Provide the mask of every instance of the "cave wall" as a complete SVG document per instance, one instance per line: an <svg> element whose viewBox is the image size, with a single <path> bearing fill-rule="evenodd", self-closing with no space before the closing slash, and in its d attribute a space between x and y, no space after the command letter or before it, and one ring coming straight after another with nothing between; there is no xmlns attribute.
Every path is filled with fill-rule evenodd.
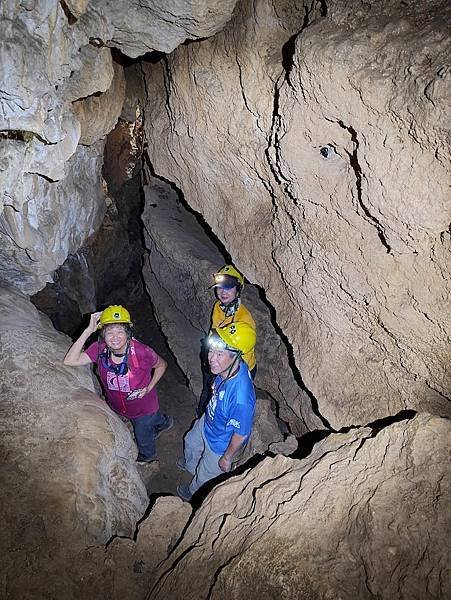
<svg viewBox="0 0 451 600"><path fill-rule="evenodd" d="M52 272L98 228L105 212L105 203L101 172L105 136L114 126L121 112L124 99L125 84L120 52L133 57L152 51L169 51L188 38L202 37L214 33L229 19L235 3L231 0L212 3L199 0L192 2L90 2L86 0L8 0L2 3L0 19L0 281L29 294L35 293L52 279ZM113 62L111 48L118 50L117 60Z"/></svg>
<svg viewBox="0 0 451 600"><path fill-rule="evenodd" d="M145 109L149 159L157 175L175 183L189 204L203 217L249 280L262 286L276 312L277 321L292 346L296 364L323 417L335 428L370 421L410 408L449 415L448 343L449 321L449 263L445 262L449 243L446 180L447 132L445 124L445 87L448 74L443 63L450 46L443 19L450 6L433 0L415 7L393 1L373 4L340 0L325 3L279 2L277 6L267 0L239 3L233 18L218 35L193 45L180 47L158 65L144 64L149 99Z"/></svg>
<svg viewBox="0 0 451 600"><path fill-rule="evenodd" d="M142 199L140 168L141 164L142 130L140 120L135 114L133 123L120 118L114 129L106 137L102 172L104 184L106 211L100 226L75 253L69 255L62 265L52 274L53 282L32 296L33 304L50 317L57 330L66 333L75 339L86 324L87 315L109 304L121 304L129 306L135 302L142 302L143 290L141 273L142 267L141 222L140 218Z"/></svg>
<svg viewBox="0 0 451 600"><path fill-rule="evenodd" d="M290 342L297 369L324 417L334 427L362 423L409 408L447 415L445 366L449 356L446 344L449 275L445 265L447 211L443 185L447 151L444 114L447 4L430 0L416 7L408 3L249 1L237 3L232 21L211 39L183 46L158 63L146 59L139 68L145 75L144 113L148 158L157 174L176 184L250 280L265 289L279 325ZM1 289L2 398L2 505L6 507L2 541L2 594L7 598L155 598L242 597L243 587L260 599L269 591L276 597L433 598L449 596L449 420L425 413L379 430L362 428L328 436L306 459L271 457L218 485L195 514L177 498L159 500L133 540L136 524L148 501L134 465L135 449L127 429L94 393L90 373L61 366L70 339L58 334L19 291ZM201 37L224 26L235 3L209 3L220 17L214 25L207 3L145 3L7 0L3 3L0 42L0 183L2 190L0 225L0 282L29 294L41 288L59 264L97 229L108 204L101 175L105 137L121 113L133 122L136 104L124 95L124 74L117 53L113 62L110 46L133 57L151 50L164 51L187 38ZM308 421L297 382L274 380L284 418ZM202 318L207 316L200 293L214 263L197 256L196 285L181 287L189 299L197 300ZM157 45L151 36L152 20L162 18L165 29L176 14L176 28ZM158 224L152 194L145 206L148 232ZM170 313L160 304L161 323L175 332ZM74 305L89 304L89 295L74 296ZM267 361L287 360L279 340L280 353ZM162 240L147 239L151 253ZM164 192L156 196L163 210Z"/></svg>

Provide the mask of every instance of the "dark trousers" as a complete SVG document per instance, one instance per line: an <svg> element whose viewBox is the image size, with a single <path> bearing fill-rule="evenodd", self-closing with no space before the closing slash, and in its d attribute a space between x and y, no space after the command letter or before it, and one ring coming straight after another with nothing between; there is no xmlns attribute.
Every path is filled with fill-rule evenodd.
<svg viewBox="0 0 451 600"><path fill-rule="evenodd" d="M132 423L139 454L141 459L150 459L156 456L155 439L157 434L167 423L167 416L158 412L151 415L147 415L129 419Z"/></svg>

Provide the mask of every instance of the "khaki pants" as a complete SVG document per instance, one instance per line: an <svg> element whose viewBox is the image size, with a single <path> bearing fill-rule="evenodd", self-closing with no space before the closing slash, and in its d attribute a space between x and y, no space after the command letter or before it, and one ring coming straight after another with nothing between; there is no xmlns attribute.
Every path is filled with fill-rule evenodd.
<svg viewBox="0 0 451 600"><path fill-rule="evenodd" d="M221 455L212 452L204 435L204 414L200 419L196 420L191 430L186 434L184 442L184 449L185 467L193 476L189 488L192 495L205 483L223 473L218 464Z"/></svg>

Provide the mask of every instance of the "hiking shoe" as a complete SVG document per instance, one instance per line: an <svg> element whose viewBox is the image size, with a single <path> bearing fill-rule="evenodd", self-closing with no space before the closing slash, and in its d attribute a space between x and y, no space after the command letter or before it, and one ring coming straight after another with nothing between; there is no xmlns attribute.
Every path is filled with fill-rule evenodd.
<svg viewBox="0 0 451 600"><path fill-rule="evenodd" d="M151 457L146 457L140 454L138 454L136 461L139 464L147 464L158 461L157 460L157 456L156 454Z"/></svg>
<svg viewBox="0 0 451 600"><path fill-rule="evenodd" d="M184 457L178 457L176 461L176 465L180 470L188 472L185 461Z"/></svg>
<svg viewBox="0 0 451 600"><path fill-rule="evenodd" d="M189 487L187 484L182 484L177 485L177 495L183 500L187 502L191 501L192 495L190 492Z"/></svg>
<svg viewBox="0 0 451 600"><path fill-rule="evenodd" d="M160 434L169 430L174 426L174 418L171 416L166 415L166 423L161 428L157 429L154 440L155 439L157 439L160 435Z"/></svg>

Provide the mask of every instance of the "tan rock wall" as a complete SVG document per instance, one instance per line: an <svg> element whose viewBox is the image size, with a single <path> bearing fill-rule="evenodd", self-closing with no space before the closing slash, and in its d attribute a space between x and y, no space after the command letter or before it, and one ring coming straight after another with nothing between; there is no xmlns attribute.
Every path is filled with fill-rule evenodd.
<svg viewBox="0 0 451 600"><path fill-rule="evenodd" d="M449 245L445 158L447 145L444 97L447 73L443 63L449 46L443 16L448 11L446 3L432 2L411 8L392 1L379 4L329 2L326 17L307 12L308 27L303 29L305 13L301 3L273 3L261 0L253 3L241 2L234 18L220 34L199 44L178 48L165 63L146 67L149 97L146 124L150 159L157 174L176 183L195 210L201 213L246 276L263 287L276 312L277 321L292 346L296 364L306 386L318 402L320 412L332 427L368 422L410 407L448 415L450 382L445 370L449 360L449 265L445 257ZM291 36L300 31L294 46Z"/></svg>

